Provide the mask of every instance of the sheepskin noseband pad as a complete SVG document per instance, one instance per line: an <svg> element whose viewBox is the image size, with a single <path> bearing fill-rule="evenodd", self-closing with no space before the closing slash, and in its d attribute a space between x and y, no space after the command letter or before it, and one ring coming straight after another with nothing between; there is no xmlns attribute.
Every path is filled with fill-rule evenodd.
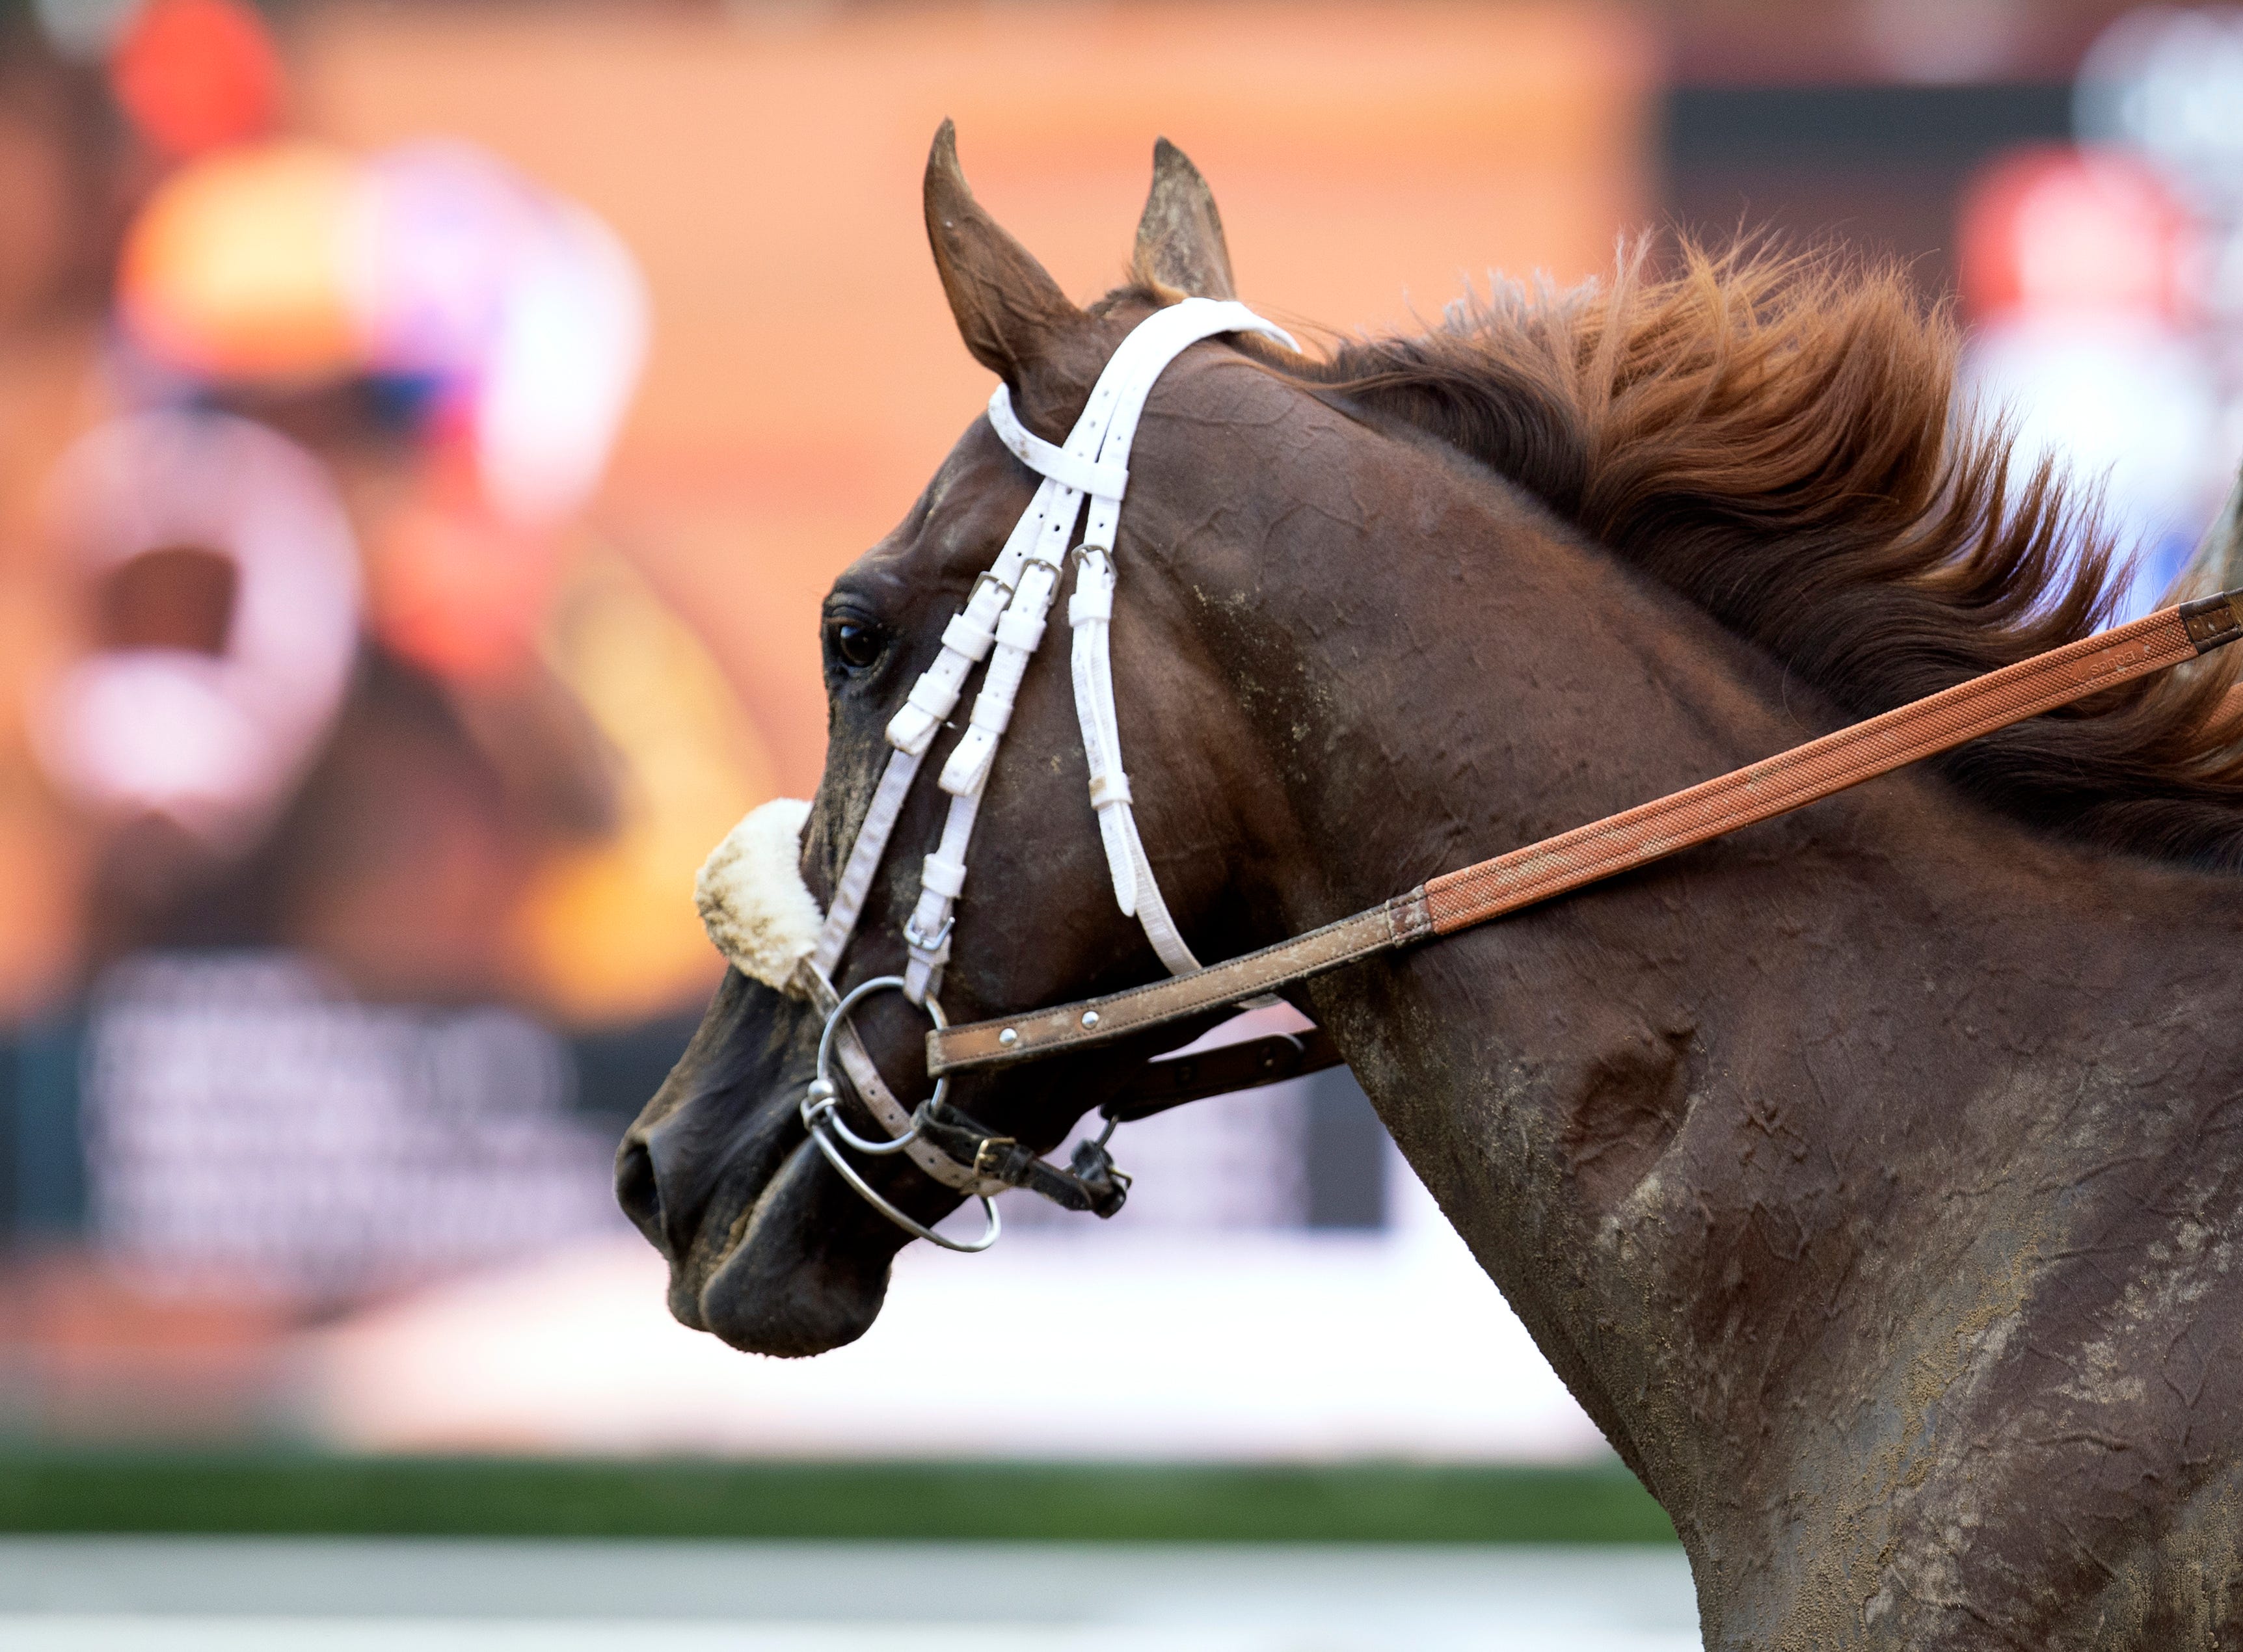
<svg viewBox="0 0 2243 1652"><path fill-rule="evenodd" d="M781 798L756 808L719 843L700 870L696 882L696 903L711 943L742 972L778 991L788 991L798 963L811 952L823 923L823 913L799 875L800 833L812 807L805 800Z"/></svg>

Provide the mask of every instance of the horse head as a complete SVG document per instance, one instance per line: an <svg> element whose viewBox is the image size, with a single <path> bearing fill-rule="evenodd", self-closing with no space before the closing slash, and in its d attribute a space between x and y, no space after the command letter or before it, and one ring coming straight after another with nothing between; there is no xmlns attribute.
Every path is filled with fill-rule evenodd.
<svg viewBox="0 0 2243 1652"><path fill-rule="evenodd" d="M806 1355L863 1333L899 1245L991 1182L985 1150L1047 1152L1204 1017L1146 1024L1143 1004L1217 1002L1281 937L1290 951L1511 863L1556 879L1591 832L1648 848L1565 898L1409 929L1441 943L1283 979L1346 1055L1407 1159L1691 1550L1710 1646L2204 1646L2243 1627L2232 1514L2243 1484L2243 1375L2206 1353L2243 1327L2236 1051L2243 746L2219 702L2238 666L2131 677L2234 635L2168 613L2090 639L2117 588L2076 545L2077 498L2045 473L2017 483L2005 437L1953 420L1954 339L1887 275L1706 258L1569 294L1503 287L1425 335L1359 341L1314 363L1253 339L1204 184L1163 146L1128 285L1083 311L972 200L945 129L926 172L926 224L967 348L1004 382L899 527L838 580L824 611L829 756L817 801L751 815L704 869L704 916L734 964L691 1046L620 1150L621 1201L671 1263L675 1313L744 1349ZM1751 788L1897 725L1839 723L1916 702L1902 721L1968 740L1931 769L1839 769L1773 819ZM1716 794L1743 811L1709 837L1672 810ZM1122 487L1115 410L1150 386ZM1061 594L1074 670L1034 651ZM2061 676L2063 717L2011 688L2044 669ZM941 1146L945 1106L980 1132L964 1161ZM921 1052L934 1004L961 1022L935 1062ZM1074 1001L1158 980L1178 984L1099 1007ZM1953 719L1990 692L2008 724Z"/></svg>
<svg viewBox="0 0 2243 1652"><path fill-rule="evenodd" d="M890 727L1037 494L1039 480L985 418L975 420L900 525L839 577L823 607L824 663L830 711L827 764L813 804L759 810L704 875L704 907L734 960L693 1042L618 1151L618 1199L671 1266L670 1308L679 1320L749 1351L805 1356L852 1341L878 1314L892 1258L908 1236L850 1188L809 1135L799 1104L817 1074L826 1009L792 972L836 891L894 753ZM1232 339L1193 345L1162 376L1135 446L1110 643L1123 749L1137 753L1135 805L1153 882L1194 947L1223 956L1283 933L1290 904L1262 870L1280 863L1288 826L1278 786L1224 679L1223 653L1254 581L1242 576L1255 536L1274 527L1208 448L1209 422L1312 401ZM939 965L939 1002L954 1020L989 1016L1159 977L1163 967L1144 928L1117 903L1068 671L1047 645L1026 670L973 825L969 878ZM967 350L1001 379L1020 425L1056 440L1073 425L1115 349L1148 315L1185 299L1230 299L1230 265L1213 198L1188 158L1162 141L1126 287L1081 310L973 198L945 123L925 174L926 224L943 287ZM971 684L952 715L940 717L830 984L837 991L909 970L906 932L953 800L933 784L965 735ZM1046 1152L1148 1056L1195 1035L1203 1021L1032 1068L962 1079L949 1102L992 1130ZM849 1025L903 1107L926 1098L925 1012L899 993L862 1002ZM858 1161L870 1188L913 1221L937 1222L962 1196L900 1154ZM841 1093L836 1119L862 1138L888 1136L855 1093Z"/></svg>

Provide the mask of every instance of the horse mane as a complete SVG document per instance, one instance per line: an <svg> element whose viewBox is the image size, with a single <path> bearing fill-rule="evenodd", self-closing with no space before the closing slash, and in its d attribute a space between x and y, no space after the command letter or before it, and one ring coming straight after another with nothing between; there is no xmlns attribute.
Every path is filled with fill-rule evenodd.
<svg viewBox="0 0 2243 1652"><path fill-rule="evenodd" d="M1957 406L1957 332L1943 310L1925 310L1899 269L1746 250L1719 258L1686 243L1668 275L1650 274L1644 247L1623 256L1615 279L1562 292L1505 285L1455 305L1431 332L1343 344L1320 363L1286 359L1289 372L1371 417L1401 420L1444 440L1526 489L1603 545L1756 642L1856 715L1872 715L2091 633L2107 623L2124 588L2094 500L2043 462L2019 474L2008 427ZM2243 668L2243 649L2107 692L1961 747L1939 761L1950 778L1972 796L2044 829L2102 847L2220 867L2243 867L2243 721L2218 705Z"/></svg>

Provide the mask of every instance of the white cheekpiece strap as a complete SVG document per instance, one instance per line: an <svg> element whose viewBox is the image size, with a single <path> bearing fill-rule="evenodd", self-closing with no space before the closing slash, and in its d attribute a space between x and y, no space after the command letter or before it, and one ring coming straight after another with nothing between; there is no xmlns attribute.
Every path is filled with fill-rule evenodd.
<svg viewBox="0 0 2243 1652"><path fill-rule="evenodd" d="M1118 725L1113 700L1109 640L1115 576L1110 555L1100 547L1086 546L1076 560L1075 588L1069 602L1069 618L1074 637L1071 659L1074 698L1088 767L1091 796L1117 903L1123 914L1135 917L1138 907L1136 863L1127 826L1130 790L1120 762Z"/></svg>
<svg viewBox="0 0 2243 1652"><path fill-rule="evenodd" d="M892 747L923 757L939 728L954 708L973 666L988 655L999 618L1011 597L1028 547L1041 534L1043 516L1055 494L1055 484L1045 483L1013 531L993 567L977 580L966 606L946 624L938 659L917 680L887 727L886 737Z"/></svg>
<svg viewBox="0 0 2243 1652"><path fill-rule="evenodd" d="M1123 803L1117 810L1124 823L1135 870L1139 922L1157 957L1175 977L1194 972L1202 967L1182 938L1169 910L1146 855L1133 815Z"/></svg>
<svg viewBox="0 0 2243 1652"><path fill-rule="evenodd" d="M1090 794L1119 910L1136 917L1157 957L1173 976L1201 968L1175 923L1157 885L1134 816L1131 791L1122 760L1110 657L1110 625L1116 575L1111 558L1122 497L1093 496L1086 521L1068 615L1074 632L1072 673L1078 714L1088 766ZM1160 372L1189 344L1221 332L1258 332L1297 350L1293 338L1237 303L1189 299L1148 319L1118 349L1100 386L1115 390L1099 448L1101 461L1124 472L1143 407ZM1142 346L1147 359L1143 368L1119 376L1113 370Z"/></svg>
<svg viewBox="0 0 2243 1652"><path fill-rule="evenodd" d="M913 1003L922 1003L928 993L939 991L941 971L949 957L953 903L965 883L966 857L981 796L979 789L967 796L953 797L938 847L923 862L921 892L904 933L909 960L906 971L906 995Z"/></svg>
<svg viewBox="0 0 2243 1652"><path fill-rule="evenodd" d="M1108 363L1063 447L1045 441L1020 424L1001 383L992 394L988 412L993 427L1012 452L1044 476L1034 505L1012 533L996 572L1014 586L1012 601L994 625L994 648L967 729L946 763L938 782L953 799L940 846L927 863L943 873L932 882L926 877L906 935L911 961L906 973L906 995L917 1003L939 983L978 807L1030 659L1040 644L1072 534L1087 497L1091 508L1085 541L1110 547L1127 482L1127 454L1147 397L1161 372L1189 344L1223 332L1261 332L1292 346L1292 339L1237 304L1192 299L1155 312L1127 337ZM1153 883L1120 768L1109 664L1097 669L1108 761L1093 760L1094 797L1122 910L1137 915L1164 966L1177 974L1198 968L1154 888L1148 901L1139 886ZM1018 554L1017 577L1007 574L1007 559ZM1083 683L1079 675L1076 686L1081 719Z"/></svg>
<svg viewBox="0 0 2243 1652"><path fill-rule="evenodd" d="M1086 546L1077 559L1076 588L1068 606L1074 636L1072 663L1078 718L1089 771L1089 791L1118 905L1124 914L1136 917L1157 957L1172 975L1187 974L1201 967L1172 919L1148 862L1134 816L1128 777L1120 766L1118 722L1115 708L1109 648L1110 619L1115 577L1110 556L1095 546Z"/></svg>
<svg viewBox="0 0 2243 1652"><path fill-rule="evenodd" d="M899 749L892 750L836 887L834 897L810 955L810 963L820 974L830 978L851 937L921 759L918 754Z"/></svg>
<svg viewBox="0 0 2243 1652"><path fill-rule="evenodd" d="M986 782L1000 740L1008 722L1026 668L1041 638L1060 575L1057 558L1047 561L1039 554L1026 564L1012 603L996 626L997 642L965 733L946 762L939 782L943 790L957 797L978 793Z"/></svg>
<svg viewBox="0 0 2243 1652"><path fill-rule="evenodd" d="M1047 480L1014 528L994 566L977 579L966 605L946 626L939 657L916 682L886 732L894 752L852 850L813 960L828 979L837 969L917 769L939 729L954 708L973 666L987 656L997 641L1031 547L1041 541L1061 489ZM947 957L947 903L943 911L906 931L939 938L932 948L913 947L914 967L907 972L907 994L914 1003L922 1002Z"/></svg>

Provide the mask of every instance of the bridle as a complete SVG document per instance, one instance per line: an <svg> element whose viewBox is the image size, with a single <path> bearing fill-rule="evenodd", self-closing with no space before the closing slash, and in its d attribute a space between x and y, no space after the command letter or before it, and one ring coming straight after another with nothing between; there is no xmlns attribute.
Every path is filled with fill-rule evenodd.
<svg viewBox="0 0 2243 1652"><path fill-rule="evenodd" d="M1064 1170L947 1104L950 1076L1068 1052L1196 1017L1273 1002L1273 993L1330 970L1461 931L1814 802L2021 720L2199 656L2243 635L2243 591L2181 604L1992 672L1681 791L1441 876L1371 908L1258 951L1204 967L1185 944L1161 895L1136 824L1120 751L1108 640L1115 580L1115 547L1132 440L1151 386L1189 345L1223 333L1259 333L1296 348L1290 337L1237 302L1186 298L1140 322L1114 353L1065 444L1048 443L1021 426L1000 383L989 401L988 421L1010 451L1042 478L1033 500L943 634L941 649L886 726L891 752L813 943L776 984L807 998L825 1015L814 1076L799 1105L812 1141L856 1192L905 1231L954 1251L987 1250L1001 1232L992 1194L1016 1186L1104 1218L1121 1209L1129 1185L1108 1148L1115 1125L1189 1101L1337 1064L1343 1058L1321 1033L1266 1038L1150 1063L1100 1110L1104 1131L1079 1143ZM1089 773L1089 789L1117 904L1137 919L1170 978L1093 999L953 1027L937 1000L980 803L1020 682L1068 566L1076 574L1068 607L1074 698ZM923 860L919 900L902 926L906 969L838 992L832 982L923 758L981 661L988 664L967 725L938 778L950 801L938 845ZM917 1109L906 1110L879 1076L848 1018L858 1003L893 990L928 1013L927 1070L936 1089ZM944 1185L982 1200L985 1231L973 1241L952 1240L906 1215L871 1186L847 1157L902 1155ZM841 1121L839 1069L885 1131L886 1138L859 1137Z"/></svg>
<svg viewBox="0 0 2243 1652"><path fill-rule="evenodd" d="M1121 1208L1129 1185L1106 1148L1115 1122L1214 1091L1162 1075L1166 1088L1108 1104L1106 1132L1081 1146L1065 1171L947 1105L946 1079L920 1107L907 1112L880 1078L847 1018L857 1004L875 991L896 991L926 1011L938 1033L947 1025L938 998L980 801L1027 665L1044 639L1049 611L1068 566L1075 574L1068 608L1075 703L1089 774L1090 796L1117 905L1138 921L1160 962L1176 977L1201 970L1166 906L1141 838L1122 757L1108 642L1115 579L1114 553L1133 439L1148 393L1162 371L1189 345L1221 333L1259 333L1297 349L1291 337L1237 302L1189 298L1147 317L1115 348L1064 444L1050 444L1020 423L1002 383L990 397L987 419L1003 443L1042 479L995 560L944 628L939 656L916 681L885 731L891 752L813 944L788 982L825 1012L816 1074L800 1105L810 1138L852 1188L906 1231L953 1250L986 1250L1001 1231L992 1193L1022 1185L1073 1208L1109 1216ZM987 664L965 729L937 778L949 802L939 843L922 862L919 897L901 928L907 959L904 974L866 980L843 997L832 984L907 796L937 733L956 708L974 667ZM986 1229L976 1241L953 1241L912 1219L876 1192L849 1161L848 1153L901 1154L947 1186L982 1199ZM840 1121L837 1064L889 1136L882 1141L859 1137Z"/></svg>

